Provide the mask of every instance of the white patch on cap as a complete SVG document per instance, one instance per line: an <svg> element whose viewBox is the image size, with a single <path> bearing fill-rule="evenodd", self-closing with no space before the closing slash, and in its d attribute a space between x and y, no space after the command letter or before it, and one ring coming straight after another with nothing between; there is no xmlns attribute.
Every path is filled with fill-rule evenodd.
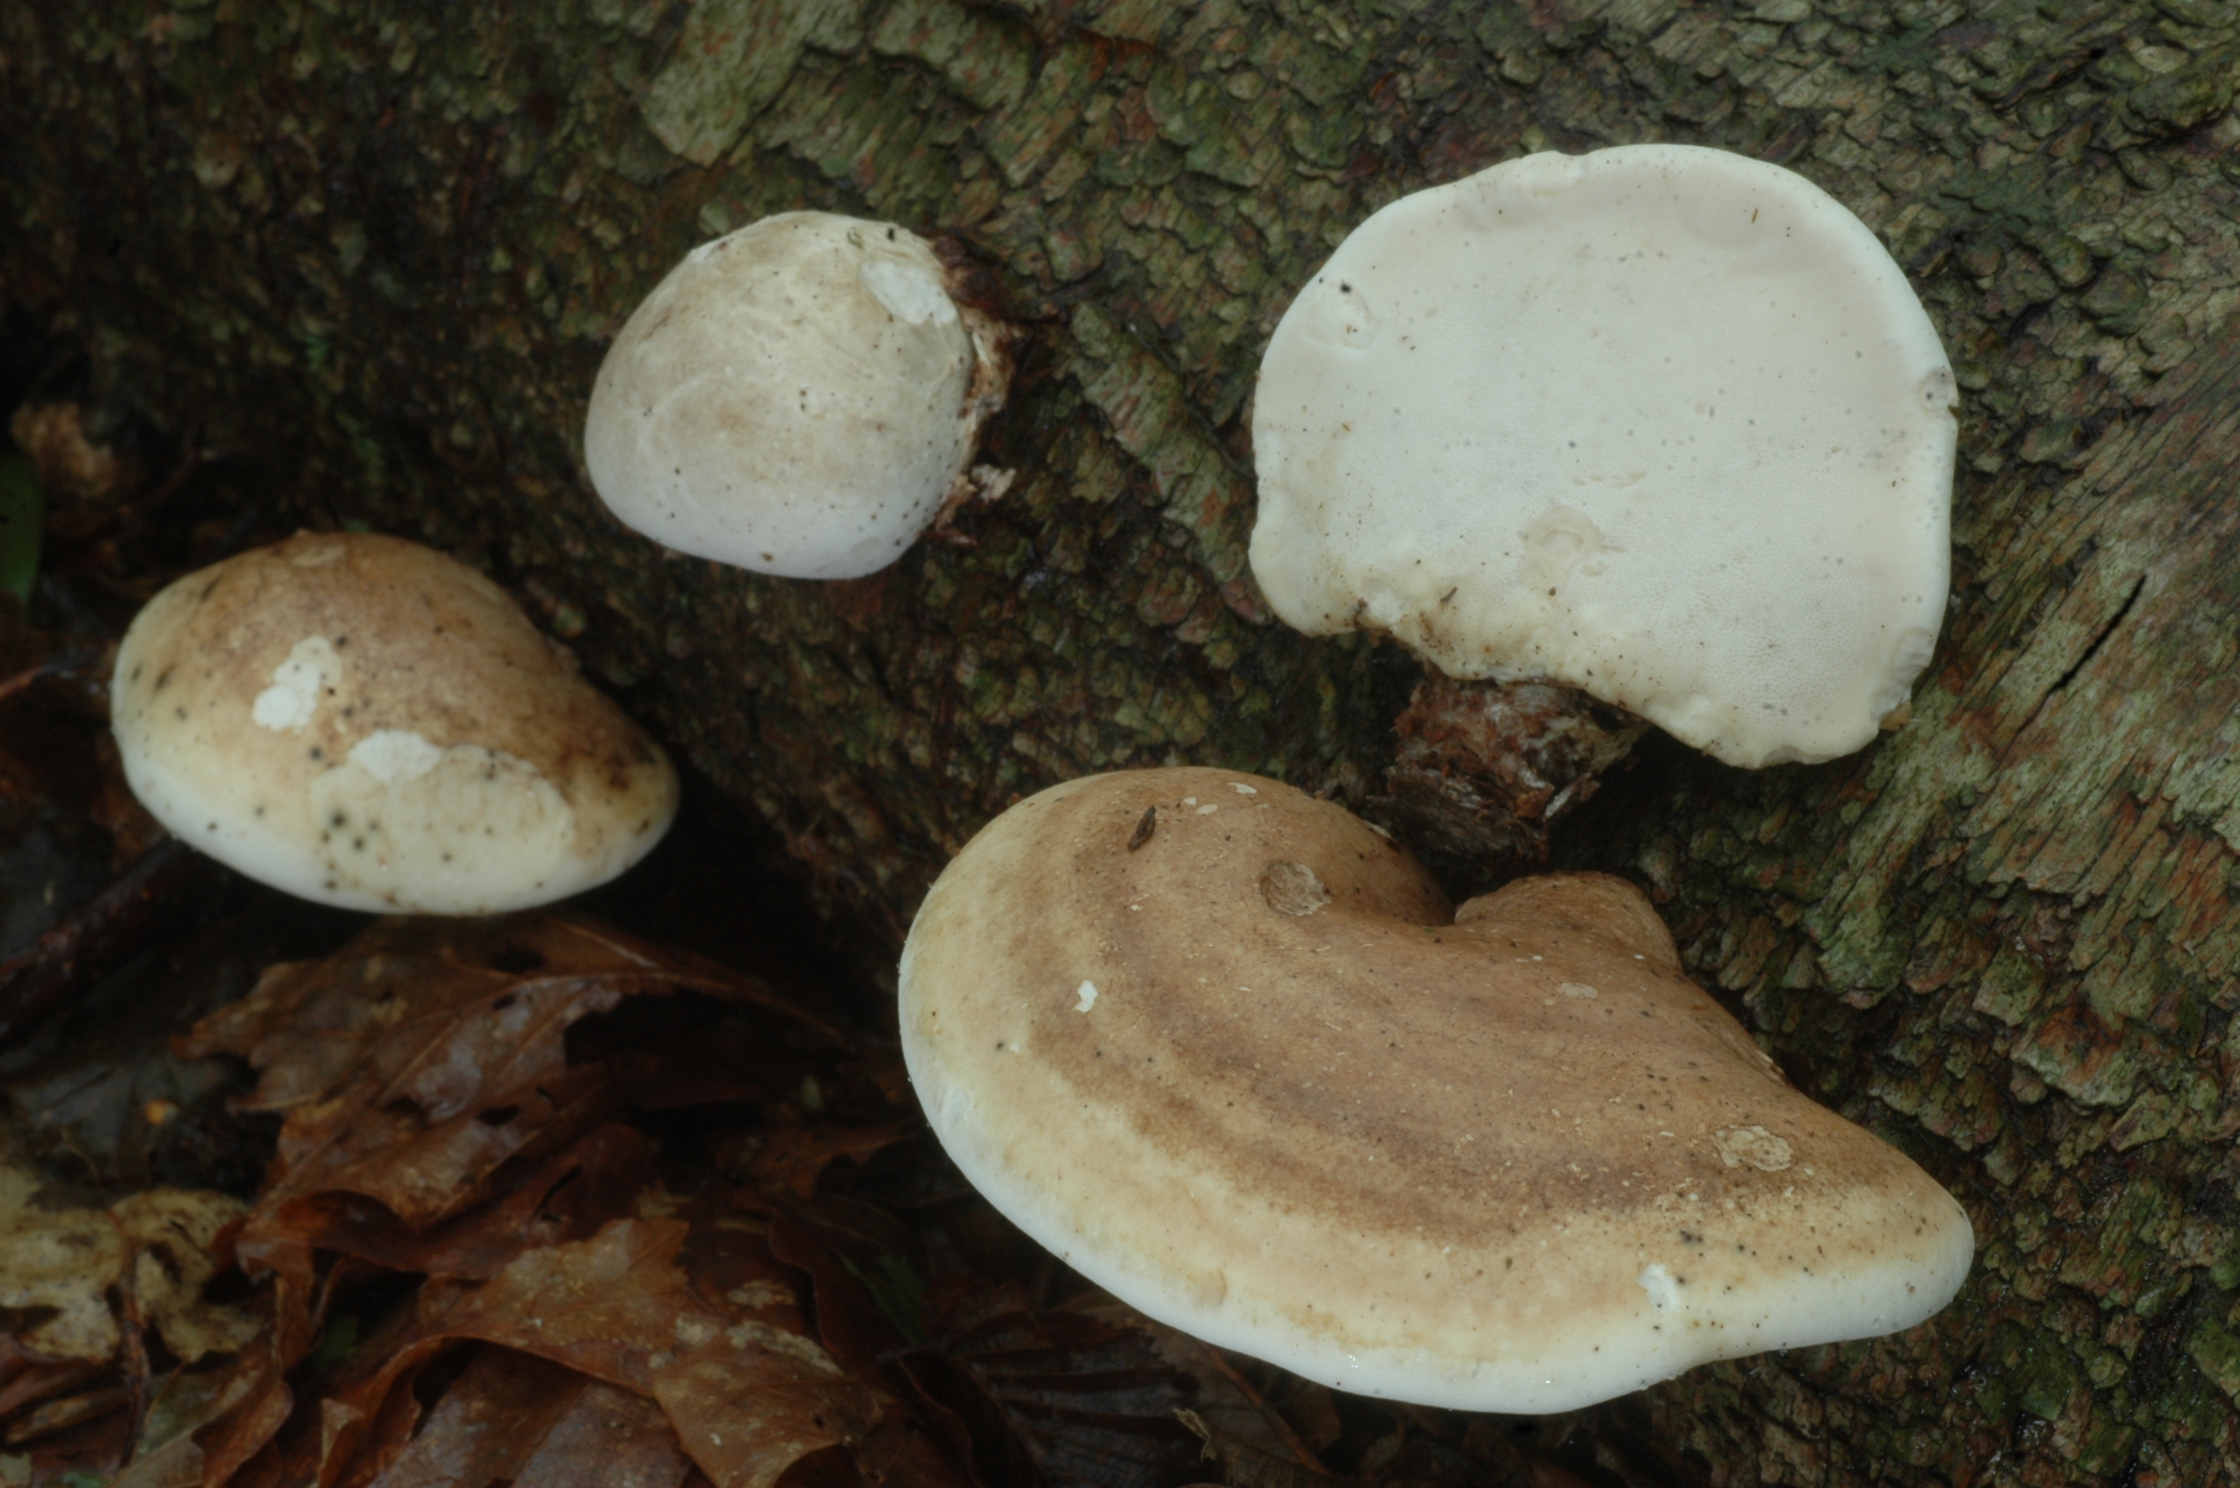
<svg viewBox="0 0 2240 1488"><path fill-rule="evenodd" d="M1680 1303L1679 1284L1668 1269L1660 1263L1651 1263L1640 1272L1637 1281L1647 1295L1652 1307L1660 1313L1671 1310Z"/></svg>
<svg viewBox="0 0 2240 1488"><path fill-rule="evenodd" d="M1752 1125L1721 1128L1712 1133L1712 1142L1726 1167L1748 1166L1765 1172L1777 1172L1789 1168L1795 1160L1793 1149L1787 1141L1761 1126Z"/></svg>
<svg viewBox="0 0 2240 1488"><path fill-rule="evenodd" d="M942 284L916 263L884 257L867 260L859 270L859 281L894 317L907 323L945 325L958 320L956 308Z"/></svg>
<svg viewBox="0 0 2240 1488"><path fill-rule="evenodd" d="M414 731L390 729L377 731L359 740L349 751L348 760L366 771L384 785L396 785L425 775L442 760L445 751Z"/></svg>
<svg viewBox="0 0 2240 1488"><path fill-rule="evenodd" d="M1582 999L1592 999L1598 997L1598 989L1591 985L1575 982L1564 982L1559 984L1558 990L1567 997Z"/></svg>
<svg viewBox="0 0 2240 1488"><path fill-rule="evenodd" d="M1086 1013L1092 1009L1099 994L1098 989L1092 981L1084 979L1080 984L1077 990L1078 1001L1075 1010Z"/></svg>
<svg viewBox="0 0 2240 1488"><path fill-rule="evenodd" d="M473 744L441 748L408 731L389 730L362 739L342 764L315 777L308 794L321 858L336 883L394 902L459 905L453 912L482 913L481 884L528 885L531 893L566 868L575 833L574 812L555 786L530 761Z"/></svg>
<svg viewBox="0 0 2240 1488"><path fill-rule="evenodd" d="M309 636L298 641L285 660L276 667L266 688L257 695L252 706L252 720L260 727L272 730L300 731L309 725L326 690L340 684L343 674L342 660L331 643L323 636Z"/></svg>

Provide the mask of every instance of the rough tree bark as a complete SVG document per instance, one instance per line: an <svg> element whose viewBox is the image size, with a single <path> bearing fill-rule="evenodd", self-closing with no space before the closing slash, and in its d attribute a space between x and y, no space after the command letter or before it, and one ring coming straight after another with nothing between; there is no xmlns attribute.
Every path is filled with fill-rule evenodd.
<svg viewBox="0 0 2240 1488"><path fill-rule="evenodd" d="M2210 0L1704 0L1207 0L990 0L507 0L471 6L331 0L17 1L0 10L0 286L87 350L96 391L212 445L287 463L304 514L420 536L485 566L724 791L759 810L882 961L944 858L1013 795L1080 772L1164 761L1221 762L1362 799L1387 761L1413 663L1365 640L1307 642L1266 621L1242 561L1253 499L1244 415L1259 350L1292 289L1353 223L1394 196L1529 150L1669 139L1737 148L1805 171L1885 236L1944 333L1965 391L1952 619L1907 727L1849 761L1744 775L1658 745L1566 826L1560 855L1651 886L1701 980L1727 997L1802 1086L1911 1151L1967 1203L1982 1249L1960 1302L1912 1335L1704 1369L1650 1393L1655 1422L1724 1483L2204 1483L2240 1477L2240 1084L2240 760L2240 497L2240 232L2231 102L2240 16ZM886 575L845 585L769 581L665 556L607 521L581 477L577 428L605 337L686 246L767 212L806 204L892 219L966 243L1031 333L1023 379L993 445L1019 486L961 523L977 547L920 547Z"/></svg>

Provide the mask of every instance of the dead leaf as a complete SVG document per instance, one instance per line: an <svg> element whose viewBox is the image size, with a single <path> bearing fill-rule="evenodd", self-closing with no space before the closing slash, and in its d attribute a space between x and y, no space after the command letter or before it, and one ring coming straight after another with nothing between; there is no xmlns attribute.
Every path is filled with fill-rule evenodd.
<svg viewBox="0 0 2240 1488"><path fill-rule="evenodd" d="M184 1364L239 1349L254 1337L258 1323L239 1308L206 1301L202 1289L226 1264L214 1252L221 1232L240 1218L247 1206L225 1194L164 1188L133 1194L106 1210L87 1208L43 1209L34 1200L45 1180L29 1169L0 1163L0 1307L43 1319L19 1330L14 1339L24 1351L49 1361L104 1365L117 1357L125 1337L111 1296L127 1284L139 1314ZM22 1405L20 1394L0 1385L0 1418Z"/></svg>
<svg viewBox="0 0 2240 1488"><path fill-rule="evenodd" d="M891 1145L917 1135L917 1122L893 1122L871 1127L807 1126L781 1128L765 1137L747 1168L754 1185L765 1189L789 1191L802 1200L815 1199L819 1177L833 1161L844 1158L858 1162Z"/></svg>
<svg viewBox="0 0 2240 1488"><path fill-rule="evenodd" d="M1189 1480L1200 1443L1176 1416L1198 1400L1190 1377L1161 1359L1150 1333L1063 1309L1039 1311L1027 1306L1024 1291L1014 1283L946 1295L936 1321L947 1326L940 1344L899 1354L896 1364L920 1398L966 1454L983 1483L1045 1483L1057 1488L1155 1488Z"/></svg>
<svg viewBox="0 0 2240 1488"><path fill-rule="evenodd" d="M609 1221L629 1215L653 1165L654 1145L634 1128L612 1123L599 1127L522 1174L516 1184L487 1205L424 1231L414 1231L383 1205L352 1193L318 1194L293 1201L265 1222L269 1242L363 1259L390 1270L448 1279L488 1280L528 1248L587 1239Z"/></svg>
<svg viewBox="0 0 2240 1488"><path fill-rule="evenodd" d="M528 1473L571 1485L594 1481L671 1488L681 1482L690 1466L653 1403L550 1362L500 1348L479 1348L409 1442L372 1481L376 1488L481 1488L494 1483L520 1483Z"/></svg>
<svg viewBox="0 0 2240 1488"><path fill-rule="evenodd" d="M640 1444L646 1482L701 1479L719 1488L769 1488L797 1464L820 1480L837 1463L898 1488L962 1488L955 1464L883 1379L878 1356L905 1341L858 1274L886 1275L914 1243L889 1214L839 1198L801 1202L836 1158L863 1158L911 1135L850 1041L750 980L574 922L530 914L486 925L385 922L330 959L274 969L242 1003L202 1023L181 1052L238 1054L260 1071L249 1105L284 1115L273 1176L240 1230L238 1254L273 1277L275 1325L262 1365L232 1414L199 1435L208 1484L250 1488L315 1479L341 1488L526 1479L533 1469L565 1479L569 1412L663 1424ZM746 1167L766 1192L721 1183L706 1162L672 1164L645 1134L615 1118L674 1106L690 1096L763 1116L739 1140L764 1160ZM417 1290L326 1379L315 1348L384 1275L418 1277ZM654 995L682 990L721 1000L694 1004Z"/></svg>
<svg viewBox="0 0 2240 1488"><path fill-rule="evenodd" d="M260 1071L245 1107L284 1115L272 1177L242 1229L238 1254L253 1271L273 1271L283 1364L293 1367L320 1326L315 1253L323 1246L428 1274L491 1275L522 1247L506 1245L498 1229L535 1220L540 1210L488 1212L453 1238L480 1248L479 1265L463 1253L440 1259L439 1227L517 1188L522 1172L558 1157L622 1111L628 1074L659 1085L661 1060L642 1051L572 1062L567 1041L571 1027L630 998L687 991L751 1010L767 1025L836 1054L850 1048L837 1032L751 978L590 925L543 913L483 921L390 920L377 924L331 958L273 967L245 999L203 1021L179 1046L184 1057L237 1054ZM586 1226L552 1228L536 1239L580 1239L614 1215L611 1209Z"/></svg>
<svg viewBox="0 0 2240 1488"><path fill-rule="evenodd" d="M1205 1441L1207 1448L1231 1467L1232 1478L1286 1479L1297 1469L1319 1479L1328 1471L1307 1441L1303 1440L1285 1414L1272 1407L1219 1349L1188 1334L1149 1318L1104 1293L1095 1292L1068 1301L1066 1309L1149 1335L1159 1358L1190 1379L1195 1397L1188 1426ZM1335 1411L1323 1386L1305 1385L1316 1392L1330 1423L1324 1446L1338 1435Z"/></svg>

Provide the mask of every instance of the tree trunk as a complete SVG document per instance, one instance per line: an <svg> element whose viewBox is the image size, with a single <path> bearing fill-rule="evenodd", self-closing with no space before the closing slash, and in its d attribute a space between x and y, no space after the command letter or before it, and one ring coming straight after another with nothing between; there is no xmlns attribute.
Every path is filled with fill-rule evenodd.
<svg viewBox="0 0 2240 1488"><path fill-rule="evenodd" d="M295 516L417 535L485 567L719 787L770 822L881 964L946 856L1013 797L1075 774L1159 762L1223 763L1363 801L1387 763L1414 662L1366 639L1308 641L1267 619L1243 561L1254 505L1244 413L1259 352L1291 292L1354 223L1393 197L1524 152L1667 139L1735 148L1804 171L1884 235L1946 337L1964 395L1952 618L1907 726L1851 760L1744 774L1656 742L1560 832L1559 858L1628 875L1657 894L1698 978L1728 998L1803 1088L1911 1151L1966 1203L1979 1233L1978 1266L1956 1305L1909 1335L1698 1370L1649 1394L1655 1425L1725 1483L2210 1483L2240 1476L2240 1158L2239 930L2240 680L2240 391L2233 82L2240 17L2212 0L1763 0L1752 11L1672 0L1330 0L1096 0L971 4L948 0L517 0L470 6L252 0L60 5L17 0L0 11L0 288L79 346L103 405L137 407L183 439L284 467ZM607 519L582 476L578 429L605 339L686 247L765 213L819 205L956 235L989 270L1029 341L990 453L1019 483L959 524L976 546L920 546L884 575L831 585L766 579L666 555Z"/></svg>

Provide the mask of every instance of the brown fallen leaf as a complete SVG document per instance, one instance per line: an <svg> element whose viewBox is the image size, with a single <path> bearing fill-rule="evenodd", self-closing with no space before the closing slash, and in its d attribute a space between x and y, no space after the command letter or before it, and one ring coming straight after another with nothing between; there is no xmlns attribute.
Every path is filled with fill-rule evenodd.
<svg viewBox="0 0 2240 1488"><path fill-rule="evenodd" d="M788 1191L804 1201L815 1199L819 1179L830 1164L843 1158L858 1162L891 1145L915 1137L919 1128L917 1122L891 1122L869 1127L845 1127L828 1124L779 1128L763 1139L748 1164L748 1173L755 1186L774 1191Z"/></svg>
<svg viewBox="0 0 2240 1488"><path fill-rule="evenodd" d="M480 1182L571 1104L596 1092L557 1086L568 1069L564 1035L581 1018L614 1008L625 996L690 991L752 1005L844 1048L842 1036L758 982L679 952L663 952L611 931L541 913L482 921L384 920L326 961L287 964L268 971L248 997L202 1023L180 1046L183 1057L236 1053L261 1072L244 1108L285 1114L275 1172L259 1212L299 1193L344 1189L381 1201L409 1226L420 1229L477 1202Z"/></svg>
<svg viewBox="0 0 2240 1488"><path fill-rule="evenodd" d="M237 1242L244 1265L272 1277L274 1330L239 1366L235 1408L196 1435L206 1488L501 1481L569 1471L564 1424L583 1411L636 1433L646 1481L768 1488L799 1464L807 1480L962 1488L954 1461L882 1375L878 1355L904 1341L848 1267L912 1245L891 1215L816 1194L818 1175L840 1157L864 1158L909 1136L868 1061L840 1034L749 979L596 928L537 914L486 924L385 922L327 960L273 969L244 1001L201 1024L181 1052L237 1054L260 1071L247 1106L283 1114L278 1156ZM666 1148L634 1124L698 1100L725 1111L732 1146ZM334 1346L369 1306L386 1313L338 1364ZM755 1183L727 1184L712 1159L718 1148L764 1159L722 1165Z"/></svg>
<svg viewBox="0 0 2240 1488"><path fill-rule="evenodd" d="M1274 1409L1217 1348L1190 1335L1144 1316L1100 1291L1069 1300L1067 1309L1148 1335L1159 1358L1190 1379L1195 1398L1186 1415L1177 1418L1204 1443L1206 1457L1223 1462L1232 1480L1289 1481L1304 1473L1303 1481L1322 1481L1328 1471L1284 1413Z"/></svg>
<svg viewBox="0 0 2240 1488"><path fill-rule="evenodd" d="M764 1278L729 1288L740 1299L720 1308L704 1302L679 1260L693 1227L679 1219L615 1220L588 1240L525 1251L488 1283L431 1284L421 1290L414 1324L377 1369L343 1385L325 1401L320 1480L337 1481L348 1462L381 1435L380 1424L408 1376L463 1339L498 1345L650 1398L661 1405L686 1453L719 1485L764 1488L802 1454L859 1440L886 1407L886 1393L879 1383L852 1378L813 1341L783 1323L800 1315L774 1264Z"/></svg>
<svg viewBox="0 0 2240 1488"><path fill-rule="evenodd" d="M511 1189L497 1194L486 1206L417 1232L382 1205L352 1193L324 1193L298 1198L266 1220L267 1243L358 1258L390 1270L446 1279L488 1279L528 1248L588 1238L607 1222L630 1214L653 1166L655 1146L642 1132L609 1122L522 1172Z"/></svg>
<svg viewBox="0 0 2240 1488"><path fill-rule="evenodd" d="M595 1381L548 1361L497 1347L477 1348L409 1442L371 1482L379 1488L482 1488L493 1483L574 1485L596 1482L626 1488L677 1488L691 1467L656 1405L645 1397Z"/></svg>
<svg viewBox="0 0 2240 1488"><path fill-rule="evenodd" d="M147 1389L148 1362L142 1335L151 1333L184 1366L240 1349L256 1337L260 1320L241 1307L209 1300L204 1287L231 1262L223 1237L244 1211L240 1201L217 1193L162 1188L133 1193L106 1208L46 1207L38 1201L44 1178L28 1168L0 1159L0 1316L13 1320L13 1331L0 1338L0 1440L12 1446L48 1440L114 1412L126 1413L125 1438L129 1444Z"/></svg>
<svg viewBox="0 0 2240 1488"><path fill-rule="evenodd" d="M316 1340L320 1316L315 1253L340 1228L359 1228L361 1244L335 1246L411 1269L412 1240L498 1196L520 1174L599 1129L624 1107L623 1059L570 1062L570 1028L631 998L687 991L753 1010L782 1033L835 1053L849 1047L838 1032L752 978L585 923L541 913L483 921L388 920L377 924L330 958L273 967L245 999L208 1018L178 1045L183 1058L229 1053L247 1059L260 1075L243 1108L282 1113L283 1124L270 1179L242 1228L238 1253L251 1272L273 1271L282 1361L291 1367ZM485 1276L505 1257L486 1255Z"/></svg>
<svg viewBox="0 0 2240 1488"><path fill-rule="evenodd" d="M944 1330L937 1344L900 1353L895 1364L930 1415L948 1432L984 1484L1045 1484L1057 1488L1151 1488L1189 1481L1199 1457L1199 1442L1177 1414L1198 1402L1193 1379L1161 1358L1154 1338L1146 1331L1063 1309L1033 1310L1016 1282L998 1287L960 1285L936 1297L929 1320Z"/></svg>

